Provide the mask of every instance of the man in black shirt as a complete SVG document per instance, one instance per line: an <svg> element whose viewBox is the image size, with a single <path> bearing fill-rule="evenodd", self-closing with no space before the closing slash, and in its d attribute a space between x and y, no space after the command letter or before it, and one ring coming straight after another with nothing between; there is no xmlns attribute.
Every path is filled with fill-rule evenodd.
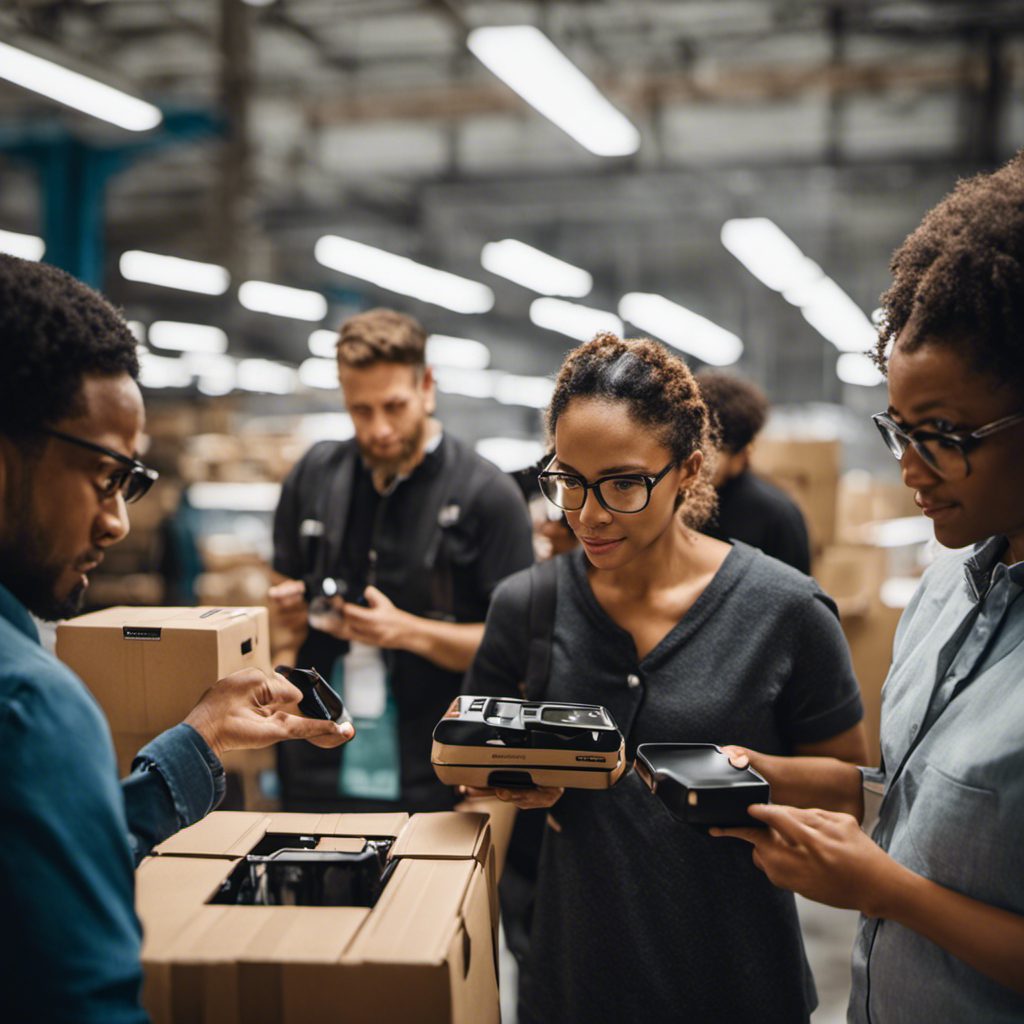
<svg viewBox="0 0 1024 1024"><path fill-rule="evenodd" d="M345 759L338 752L314 750L311 757L294 743L283 746L278 757L285 809L312 811L451 809L454 793L437 780L430 763L431 731L456 695L480 642L491 593L500 580L533 562L531 531L525 503L512 479L445 432L435 418L435 382L425 362L426 335L415 319L379 308L352 317L339 328L339 380L356 435L350 441L317 443L296 465L284 483L274 525L274 568L286 579L270 590L280 622L292 635L291 649L279 657L316 669L342 693L358 727L352 751Z"/></svg>
<svg viewBox="0 0 1024 1024"><path fill-rule="evenodd" d="M718 514L715 522L705 527L704 532L720 540L739 540L751 545L807 574L811 571L808 534L802 514L793 500L778 488L754 474L749 467L751 448L766 419L768 405L766 397L754 384L736 377L716 372L704 372L696 375L697 382L719 429L719 458L713 481L718 494Z"/></svg>

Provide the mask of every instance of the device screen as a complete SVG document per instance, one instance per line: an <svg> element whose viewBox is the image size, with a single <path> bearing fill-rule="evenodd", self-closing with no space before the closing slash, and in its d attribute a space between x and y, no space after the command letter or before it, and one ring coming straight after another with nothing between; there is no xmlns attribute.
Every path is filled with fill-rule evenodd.
<svg viewBox="0 0 1024 1024"><path fill-rule="evenodd" d="M603 708L589 707L560 707L548 706L543 709L540 716L542 721L551 724L573 725L588 727L607 727L612 724Z"/></svg>

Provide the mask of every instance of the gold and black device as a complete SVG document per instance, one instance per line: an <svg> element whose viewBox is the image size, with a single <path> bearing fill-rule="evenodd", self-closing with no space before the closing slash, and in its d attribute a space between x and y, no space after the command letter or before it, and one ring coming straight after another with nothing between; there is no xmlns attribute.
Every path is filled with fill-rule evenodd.
<svg viewBox="0 0 1024 1024"><path fill-rule="evenodd" d="M607 709L597 705L532 701L513 698L458 696L433 732L432 763L438 778L446 784L479 787L524 788L543 786L606 790L617 782L626 768L623 738Z"/></svg>

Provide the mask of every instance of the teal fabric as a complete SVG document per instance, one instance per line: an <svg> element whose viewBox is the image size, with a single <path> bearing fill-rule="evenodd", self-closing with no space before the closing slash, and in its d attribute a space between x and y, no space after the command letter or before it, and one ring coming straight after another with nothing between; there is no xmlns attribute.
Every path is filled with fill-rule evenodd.
<svg viewBox="0 0 1024 1024"><path fill-rule="evenodd" d="M82 1022L86 1024L134 1024L148 1019L140 1004L140 927L134 911L134 864L158 841L206 813L223 793L223 769L199 735L184 724L164 734L140 754L136 768L121 789L106 718L80 679L40 646L37 628L23 606L0 585L0 876L0 1019L6 1022Z"/></svg>

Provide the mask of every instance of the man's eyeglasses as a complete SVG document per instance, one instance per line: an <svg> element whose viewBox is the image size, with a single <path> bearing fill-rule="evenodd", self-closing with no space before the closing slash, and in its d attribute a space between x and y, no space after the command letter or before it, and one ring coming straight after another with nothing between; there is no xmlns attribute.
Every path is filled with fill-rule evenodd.
<svg viewBox="0 0 1024 1024"><path fill-rule="evenodd" d="M587 491L593 490L601 506L609 512L633 514L643 511L648 505L653 488L677 463L673 460L654 476L641 473L609 475L588 484L579 475L547 470L539 474L538 479L542 493L555 506L566 511L576 511L582 509L586 501ZM554 458L549 465L554 464Z"/></svg>
<svg viewBox="0 0 1024 1024"><path fill-rule="evenodd" d="M50 428L38 427L38 432L104 455L116 461L126 468L111 474L109 492L104 491L104 497L112 497L118 490L122 494L124 501L129 504L137 501L145 495L159 476L158 472L146 466L138 460L101 445Z"/></svg>
<svg viewBox="0 0 1024 1024"><path fill-rule="evenodd" d="M871 416L887 446L897 460L901 460L908 447L912 446L925 463L937 474L946 480L957 481L965 478L972 472L967 454L978 446L985 438L1024 421L1024 413L1013 414L994 421L967 434L944 433L925 429L915 429L908 432L899 426L887 412Z"/></svg>

